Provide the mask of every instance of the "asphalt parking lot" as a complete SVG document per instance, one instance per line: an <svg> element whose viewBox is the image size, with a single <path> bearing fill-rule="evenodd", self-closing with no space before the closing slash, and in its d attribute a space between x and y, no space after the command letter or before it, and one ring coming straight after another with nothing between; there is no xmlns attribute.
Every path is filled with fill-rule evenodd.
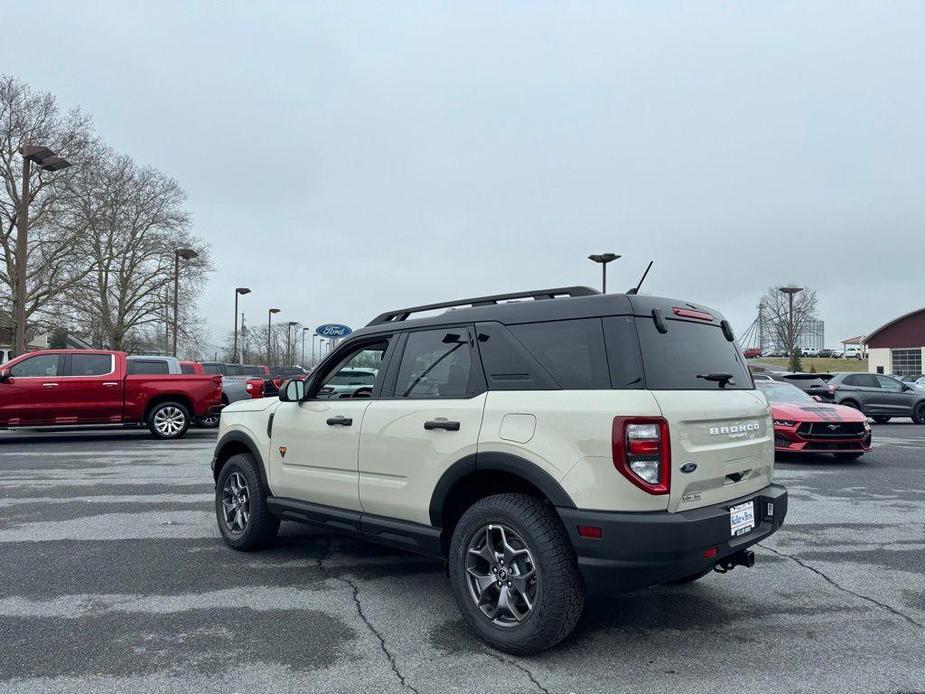
<svg viewBox="0 0 925 694"><path fill-rule="evenodd" d="M214 440L212 431L195 431L180 442L156 442L142 431L40 434L0 432L0 690L7 692L468 692L804 692L925 692L925 427L899 422L874 426L875 450L857 462L839 464L830 458L779 462L777 477L790 487L790 512L786 527L757 550L756 568L711 575L686 587L658 587L616 599L591 601L575 634L557 649L535 657L517 658L488 650L463 626L439 563L285 523L276 549L254 554L234 553L220 541L213 516L209 461Z"/></svg>

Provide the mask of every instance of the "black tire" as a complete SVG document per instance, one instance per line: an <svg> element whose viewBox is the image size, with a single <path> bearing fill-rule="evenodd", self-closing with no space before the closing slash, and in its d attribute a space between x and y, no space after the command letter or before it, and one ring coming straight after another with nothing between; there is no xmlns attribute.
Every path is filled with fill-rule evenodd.
<svg viewBox="0 0 925 694"><path fill-rule="evenodd" d="M666 582L667 585L682 585L694 582L707 575L713 571L711 567L700 572Z"/></svg>
<svg viewBox="0 0 925 694"><path fill-rule="evenodd" d="M833 454L836 459L840 461L848 462L856 460L860 458L864 454L861 452L852 452L848 453L835 453Z"/></svg>
<svg viewBox="0 0 925 694"><path fill-rule="evenodd" d="M219 426L220 422L220 413L215 413L217 414L207 415L198 419L196 423L199 427L206 428L215 428Z"/></svg>
<svg viewBox="0 0 925 694"><path fill-rule="evenodd" d="M189 429L191 422L191 415L186 406L181 403L173 401L164 401L153 406L148 414L147 423L149 429L153 436L160 439L178 439L183 437Z"/></svg>
<svg viewBox="0 0 925 694"><path fill-rule="evenodd" d="M915 424L925 424L925 402L919 402L914 408L912 415L912 419Z"/></svg>
<svg viewBox="0 0 925 694"><path fill-rule="evenodd" d="M215 509L218 526L224 540L233 549L241 551L252 551L266 548L273 543L279 528L280 520L271 515L266 501L267 495L260 476L256 461L250 453L241 453L231 457L221 469L215 488ZM241 495L228 494L229 488L234 488L236 482L239 489L243 480L244 503L236 504ZM233 510L243 510L247 515L237 515ZM232 502L232 507L226 512L227 502ZM243 524L234 519L243 520Z"/></svg>
<svg viewBox="0 0 925 694"><path fill-rule="evenodd" d="M487 497L473 504L463 515L454 529L449 551L449 578L456 602L466 622L482 639L495 648L516 655L529 655L552 647L572 632L581 614L584 603L584 588L573 547L559 518L549 505L530 495L509 493ZM499 547L497 541L488 539L492 534L501 532L519 556L509 560L506 568L501 557L509 554L486 552L495 557L492 563L483 554L469 552L472 545L485 538L484 550L490 546ZM480 594L487 599L481 603L476 600L476 580L469 572L470 562L483 563L485 568L477 569L489 579ZM528 608L520 620L515 620L513 613L500 607L501 590L515 603L527 604ZM531 594L532 606L524 602L510 580L511 591L502 585L505 578L521 582ZM495 620L483 610L482 603L488 611L494 593L497 608ZM503 580L496 584L489 570ZM497 622L506 618L510 623L506 625Z"/></svg>
<svg viewBox="0 0 925 694"><path fill-rule="evenodd" d="M884 424L890 422L891 418L890 416L879 415L875 415L871 418L877 423Z"/></svg>

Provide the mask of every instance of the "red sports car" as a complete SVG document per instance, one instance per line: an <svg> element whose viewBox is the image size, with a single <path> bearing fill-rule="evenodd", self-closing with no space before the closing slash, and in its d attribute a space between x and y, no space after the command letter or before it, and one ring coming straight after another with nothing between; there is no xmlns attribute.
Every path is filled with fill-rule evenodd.
<svg viewBox="0 0 925 694"><path fill-rule="evenodd" d="M855 460L871 448L871 429L865 415L853 408L820 402L795 386L775 381L756 381L756 385L764 394L772 406L776 453L804 453L811 454L832 453L838 460Z"/></svg>

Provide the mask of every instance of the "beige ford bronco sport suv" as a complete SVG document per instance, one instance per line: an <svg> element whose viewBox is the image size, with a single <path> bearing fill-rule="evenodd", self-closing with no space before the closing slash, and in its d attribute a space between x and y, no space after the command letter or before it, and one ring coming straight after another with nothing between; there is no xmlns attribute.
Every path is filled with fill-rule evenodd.
<svg viewBox="0 0 925 694"><path fill-rule="evenodd" d="M224 409L213 462L217 523L226 542L237 550L254 550L271 544L281 520L304 522L446 560L453 594L467 623L488 643L509 653L526 654L549 648L569 634L579 618L587 591L618 593L662 583L690 582L710 572L754 563L749 547L780 528L787 510L787 490L773 483L773 431L768 403L755 388L728 323L713 310L684 301L627 294L602 295L588 288L572 287L475 298L387 312L342 342L304 382L289 381L277 399L242 400ZM327 387L342 371L360 368L376 374L371 383L347 392Z"/></svg>

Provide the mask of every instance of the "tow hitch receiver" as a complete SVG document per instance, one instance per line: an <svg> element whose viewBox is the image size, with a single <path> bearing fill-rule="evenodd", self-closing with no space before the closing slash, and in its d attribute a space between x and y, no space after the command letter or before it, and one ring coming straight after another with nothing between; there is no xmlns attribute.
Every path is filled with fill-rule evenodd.
<svg viewBox="0 0 925 694"><path fill-rule="evenodd" d="M737 566L741 566L749 568L754 567L755 557L754 552L750 550L744 550L725 558L714 566L714 571L721 573L725 573Z"/></svg>

